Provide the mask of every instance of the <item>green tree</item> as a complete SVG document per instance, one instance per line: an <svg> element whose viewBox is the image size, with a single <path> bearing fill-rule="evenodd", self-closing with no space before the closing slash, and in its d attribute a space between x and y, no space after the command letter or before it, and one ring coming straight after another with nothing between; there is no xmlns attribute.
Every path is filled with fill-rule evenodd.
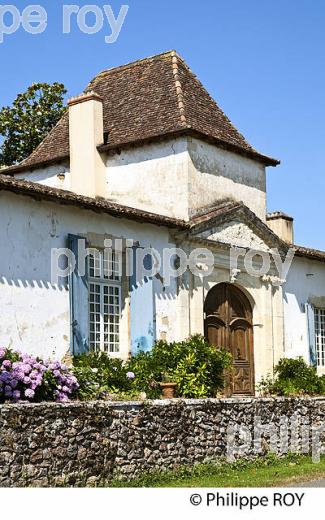
<svg viewBox="0 0 325 520"><path fill-rule="evenodd" d="M21 161L30 155L60 119L65 111L64 102L64 96L67 92L63 84L56 82L52 84L42 83L36 83L30 86L26 92L18 95L11 107L3 107L0 111L0 136L2 136L2 142L0 148L0 166L11 166Z"/></svg>

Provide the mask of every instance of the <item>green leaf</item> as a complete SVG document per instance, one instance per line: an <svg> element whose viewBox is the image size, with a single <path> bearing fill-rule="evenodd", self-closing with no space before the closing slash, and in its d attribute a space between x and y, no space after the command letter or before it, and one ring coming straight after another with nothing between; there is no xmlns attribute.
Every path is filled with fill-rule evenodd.
<svg viewBox="0 0 325 520"><path fill-rule="evenodd" d="M63 84L56 82L52 84L42 83L37 83L30 86L25 93L18 94L11 107L4 107L0 109L0 135L4 138L0 148L0 166L10 166L20 162L29 156L42 141L62 117L66 109L64 106L64 97L67 92Z"/></svg>

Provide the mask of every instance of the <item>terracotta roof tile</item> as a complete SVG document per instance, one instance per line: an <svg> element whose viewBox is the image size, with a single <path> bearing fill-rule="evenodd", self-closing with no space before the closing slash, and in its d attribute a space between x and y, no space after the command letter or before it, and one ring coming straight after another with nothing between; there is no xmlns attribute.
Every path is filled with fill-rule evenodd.
<svg viewBox="0 0 325 520"><path fill-rule="evenodd" d="M187 133L207 138L219 145L249 156L266 164L276 165L277 161L258 153L235 128L188 67L175 51L166 53L101 72L91 81L86 90L93 90L103 98L104 118L104 132L108 133L107 148L115 148L152 139ZM6 170L11 173L69 157L69 125L67 112L35 151L19 165Z"/></svg>
<svg viewBox="0 0 325 520"><path fill-rule="evenodd" d="M299 246L294 245L293 247L296 249L296 256L307 258L312 260L316 260L320 261L325 262L325 251Z"/></svg>
<svg viewBox="0 0 325 520"><path fill-rule="evenodd" d="M202 212L192 217L191 221L186 221L161 215L114 203L102 198L90 198L67 191L24 180L14 178L0 174L0 191L4 190L18 194L32 197L37 200L45 200L56 203L66 205L73 205L85 209L108 214L115 217L125 218L140 222L144 222L176 229L182 231L187 231L193 239L199 239L195 234L203 227L209 223L217 221L221 223L230 218L232 214L243 216L245 215L252 225L264 233L267 233L281 241L253 212L242 203L238 203L230 201L220 201L220 204L206 209ZM296 251L296 256L309 258L310 259L325 262L325 252L300 246L292 245ZM288 244L283 243L284 248L289 248Z"/></svg>
<svg viewBox="0 0 325 520"><path fill-rule="evenodd" d="M170 228L187 229L189 224L182 220L161 215L111 202L103 198L92 198L77 194L73 192L51 187L37 183L11 177L7 175L0 174L0 191L7 191L21 195L29 196L37 200L43 200L64 205L70 205L89 210L101 213L105 213L115 217L130 219L134 221L148 223L165 226Z"/></svg>

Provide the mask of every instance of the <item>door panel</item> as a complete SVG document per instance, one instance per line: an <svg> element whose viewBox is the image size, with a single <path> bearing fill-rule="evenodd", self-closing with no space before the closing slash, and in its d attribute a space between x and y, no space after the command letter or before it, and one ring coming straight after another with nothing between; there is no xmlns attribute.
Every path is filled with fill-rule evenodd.
<svg viewBox="0 0 325 520"><path fill-rule="evenodd" d="M211 316L207 318L205 325L206 330L205 335L210 344L217 346L219 348L223 347L226 348L226 324L221 320L217 317Z"/></svg>
<svg viewBox="0 0 325 520"><path fill-rule="evenodd" d="M234 361L250 363L251 347L251 325L245 320L240 319L236 319L229 327L230 331L230 349L233 355Z"/></svg>
<svg viewBox="0 0 325 520"><path fill-rule="evenodd" d="M205 335L208 341L217 347L223 347L230 351L233 357L233 372L232 381L228 381L227 385L228 389L231 388L231 393L238 394L250 395L254 394L254 371L253 346L252 309L247 297L237 287L224 283L216 286L208 292L204 307L205 313Z"/></svg>
<svg viewBox="0 0 325 520"><path fill-rule="evenodd" d="M249 367L234 367L233 384L233 393L234 395L238 394L243 395L251 395L252 393L251 375L251 371Z"/></svg>

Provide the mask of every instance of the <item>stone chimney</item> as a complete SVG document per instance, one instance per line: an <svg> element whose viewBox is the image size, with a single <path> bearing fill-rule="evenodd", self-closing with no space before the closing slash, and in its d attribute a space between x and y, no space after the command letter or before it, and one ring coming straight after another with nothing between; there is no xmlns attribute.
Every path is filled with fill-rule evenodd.
<svg viewBox="0 0 325 520"><path fill-rule="evenodd" d="M105 165L100 154L97 149L98 145L103 144L104 137L103 124L103 100L99 95L91 91L72 98L68 101L69 113L70 162L71 190L78 194L91 197L101 196L105 196Z"/></svg>
<svg viewBox="0 0 325 520"><path fill-rule="evenodd" d="M285 243L293 244L294 242L293 223L294 219L282 212L278 211L271 213L267 214L266 218L267 224L275 234L277 234Z"/></svg>

